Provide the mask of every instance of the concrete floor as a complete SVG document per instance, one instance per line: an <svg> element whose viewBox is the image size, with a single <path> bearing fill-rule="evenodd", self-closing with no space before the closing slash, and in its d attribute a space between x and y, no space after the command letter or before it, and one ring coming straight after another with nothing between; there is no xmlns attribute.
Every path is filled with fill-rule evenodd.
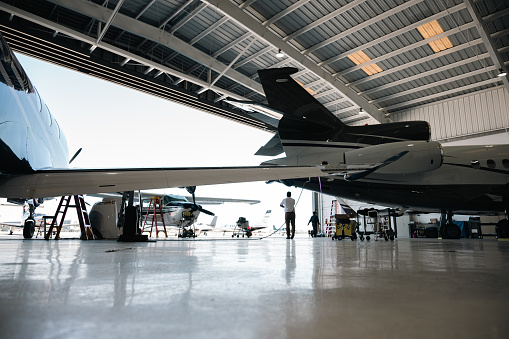
<svg viewBox="0 0 509 339"><path fill-rule="evenodd" d="M22 241L7 237L0 238L0 338L151 338L462 338L509 338L509 333L509 242L499 242L494 239L476 240L399 239L394 242L332 241L328 238L313 239L303 236L288 241L279 235L263 240L229 240L159 241L155 243L118 243L114 241L44 240Z"/></svg>

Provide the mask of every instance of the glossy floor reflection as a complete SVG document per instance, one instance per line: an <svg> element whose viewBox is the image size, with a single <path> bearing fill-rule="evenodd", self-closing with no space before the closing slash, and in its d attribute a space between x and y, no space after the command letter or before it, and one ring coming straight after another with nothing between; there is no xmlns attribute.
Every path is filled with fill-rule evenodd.
<svg viewBox="0 0 509 339"><path fill-rule="evenodd" d="M399 239L394 242L358 242L298 237L291 241L278 236L263 240L173 241L159 241L155 243L118 243L114 241L91 241L69 240L52 241L36 240L29 241L0 239L0 332L2 338L318 338L508 338L507 314L509 297L509 242L498 242L494 239L474 240Z"/></svg>

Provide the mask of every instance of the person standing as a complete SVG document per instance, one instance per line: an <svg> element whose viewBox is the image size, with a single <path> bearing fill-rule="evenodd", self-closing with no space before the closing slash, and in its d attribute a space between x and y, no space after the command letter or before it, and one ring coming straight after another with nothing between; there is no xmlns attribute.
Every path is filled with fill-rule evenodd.
<svg viewBox="0 0 509 339"><path fill-rule="evenodd" d="M287 198L283 199L280 205L285 211L285 221L286 225L287 239L293 239L295 234L295 201L291 196L291 192L287 192ZM290 232L290 223L291 225L291 235Z"/></svg>
<svg viewBox="0 0 509 339"><path fill-rule="evenodd" d="M314 210L313 214L308 222L308 226L310 222L311 223L312 223L313 230L311 235L313 236L311 237L316 237L317 235L317 228L320 223L319 224L319 220L317 216L317 212L315 211Z"/></svg>

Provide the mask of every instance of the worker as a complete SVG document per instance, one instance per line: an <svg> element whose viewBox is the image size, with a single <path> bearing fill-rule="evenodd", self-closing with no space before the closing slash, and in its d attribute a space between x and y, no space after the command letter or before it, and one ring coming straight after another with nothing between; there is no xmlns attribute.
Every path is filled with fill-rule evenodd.
<svg viewBox="0 0 509 339"><path fill-rule="evenodd" d="M287 239L293 239L295 234L295 201L291 196L291 192L287 192L287 198L283 199L280 205L284 209L285 213L285 221L286 225ZM291 235L290 232L290 223L291 225Z"/></svg>
<svg viewBox="0 0 509 339"><path fill-rule="evenodd" d="M311 234L312 237L316 237L317 235L317 228L320 223L318 218L316 210L315 212L314 210L313 214L308 222L308 226L310 222L311 223L312 223L313 230Z"/></svg>

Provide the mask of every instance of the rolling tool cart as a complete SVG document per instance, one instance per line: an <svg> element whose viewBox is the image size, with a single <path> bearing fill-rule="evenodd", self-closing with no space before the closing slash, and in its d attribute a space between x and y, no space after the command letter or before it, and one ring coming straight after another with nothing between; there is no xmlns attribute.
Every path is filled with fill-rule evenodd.
<svg viewBox="0 0 509 339"><path fill-rule="evenodd" d="M348 215L342 214L336 214L335 217L336 230L332 237L332 240L341 240L348 237L353 241L357 239L356 230L356 222L349 219Z"/></svg>

